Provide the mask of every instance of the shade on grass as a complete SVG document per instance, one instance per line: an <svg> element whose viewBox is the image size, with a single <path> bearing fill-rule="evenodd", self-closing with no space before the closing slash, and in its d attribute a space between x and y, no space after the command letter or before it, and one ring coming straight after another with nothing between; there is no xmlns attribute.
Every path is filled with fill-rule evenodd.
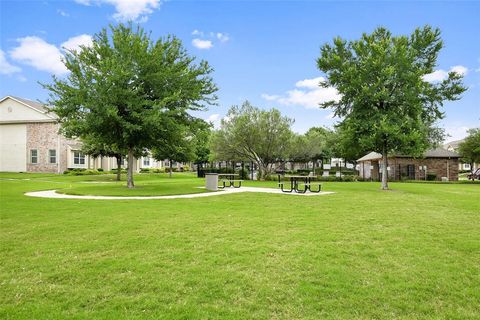
<svg viewBox="0 0 480 320"><path fill-rule="evenodd" d="M141 201L129 200L108 201L30 198L23 196L23 192L73 186L81 181L107 178L51 176L31 176L29 180L1 180L0 318L26 319L101 318L245 319L250 318L321 319L416 319L420 318L477 319L480 315L480 185L392 184L393 192L381 192L378 183L325 183L324 188L337 194L320 197L293 197L285 195L246 193L207 198ZM250 185L275 186L274 182L256 183ZM159 177L152 175L141 179L155 181Z"/></svg>

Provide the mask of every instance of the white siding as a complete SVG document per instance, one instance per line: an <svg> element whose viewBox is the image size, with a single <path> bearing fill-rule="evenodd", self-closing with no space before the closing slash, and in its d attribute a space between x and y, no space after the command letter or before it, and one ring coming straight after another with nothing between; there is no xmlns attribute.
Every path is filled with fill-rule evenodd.
<svg viewBox="0 0 480 320"><path fill-rule="evenodd" d="M44 120L51 121L52 118L18 102L12 99L7 98L0 103L0 122L15 121L39 121Z"/></svg>
<svg viewBox="0 0 480 320"><path fill-rule="evenodd" d="M26 171L27 156L26 143L26 124L2 124L0 127L0 171L9 171L13 172Z"/></svg>

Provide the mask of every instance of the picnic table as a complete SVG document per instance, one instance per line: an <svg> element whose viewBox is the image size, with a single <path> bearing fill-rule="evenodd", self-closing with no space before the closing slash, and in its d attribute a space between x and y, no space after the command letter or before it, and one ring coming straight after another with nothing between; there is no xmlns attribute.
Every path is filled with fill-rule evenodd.
<svg viewBox="0 0 480 320"><path fill-rule="evenodd" d="M236 179L239 175L240 174L230 173L226 173L224 174L218 174L218 176L222 184L219 186L217 187L223 189L227 186L228 183L228 187L240 188L243 180ZM237 183L237 185L234 184Z"/></svg>
<svg viewBox="0 0 480 320"><path fill-rule="evenodd" d="M279 186L283 192L291 193L293 190L297 193L305 193L308 191L318 193L321 191L321 183L313 181L316 180L316 176L312 176L310 175L306 176L294 175L287 176L283 176L279 174L278 177L278 182ZM288 190L285 186L286 183L287 185L289 180L290 187ZM312 189L312 186L318 186L318 189Z"/></svg>

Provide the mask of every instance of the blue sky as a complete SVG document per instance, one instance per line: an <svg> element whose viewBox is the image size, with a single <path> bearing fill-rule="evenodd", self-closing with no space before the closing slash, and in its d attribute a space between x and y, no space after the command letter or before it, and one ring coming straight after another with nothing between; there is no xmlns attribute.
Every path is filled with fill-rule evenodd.
<svg viewBox="0 0 480 320"><path fill-rule="evenodd" d="M295 119L294 130L301 133L313 126L330 126L339 119L331 119L331 111L319 109L316 103L335 95L334 89L318 89L316 79L324 75L317 70L315 62L321 45L338 35L348 39L356 39L364 32L370 32L379 26L385 26L395 34L409 34L418 26L429 24L441 29L445 46L439 57L437 71L431 76L431 80L443 78L445 72L453 69L465 74L465 83L469 88L461 100L445 103L446 118L440 123L452 137L447 140L463 138L467 128L480 127L480 1L424 1L420 2L370 1L180 1L138 0L10 1L0 0L0 96L14 95L35 100L46 100L47 94L37 82L49 82L52 74L66 74L60 60L63 51L62 46L71 48L88 42L90 36L109 24L132 19L138 22L156 38L172 33L182 40L189 53L199 58L208 60L215 70L213 76L219 88L219 105L197 115L218 123L231 105L238 104L247 99L261 108L275 107Z"/></svg>

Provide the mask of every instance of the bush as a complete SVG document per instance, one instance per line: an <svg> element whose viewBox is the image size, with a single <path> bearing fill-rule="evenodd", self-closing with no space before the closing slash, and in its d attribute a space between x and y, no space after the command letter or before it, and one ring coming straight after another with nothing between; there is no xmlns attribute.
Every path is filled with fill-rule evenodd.
<svg viewBox="0 0 480 320"><path fill-rule="evenodd" d="M239 174L239 179L244 180L249 180L249 173L248 169L244 168L246 169L240 169L236 172Z"/></svg>
<svg viewBox="0 0 480 320"><path fill-rule="evenodd" d="M87 175L97 175L105 173L103 171L103 170L86 169L82 168L73 168L71 169L67 169L67 170L63 172L63 174L76 176Z"/></svg>
<svg viewBox="0 0 480 320"><path fill-rule="evenodd" d="M309 175L311 171L310 169L298 169L297 171L296 169L296 174L301 175Z"/></svg>
<svg viewBox="0 0 480 320"><path fill-rule="evenodd" d="M331 176L322 177L324 176L320 176L316 179L319 181L342 182L352 182L357 181L360 179L356 176L352 175L345 175L341 177L338 177L330 175Z"/></svg>
<svg viewBox="0 0 480 320"><path fill-rule="evenodd" d="M183 165L182 167L183 171L191 171L191 169L189 165Z"/></svg>
<svg viewBox="0 0 480 320"><path fill-rule="evenodd" d="M437 176L435 173L427 173L427 179L428 181L432 181L436 180Z"/></svg>
<svg viewBox="0 0 480 320"><path fill-rule="evenodd" d="M105 170L102 168L98 168L97 171L102 172Z"/></svg>
<svg viewBox="0 0 480 320"><path fill-rule="evenodd" d="M117 174L117 169L113 169L108 172L112 174ZM122 168L121 171L122 175L123 174L127 173L127 169Z"/></svg>
<svg viewBox="0 0 480 320"><path fill-rule="evenodd" d="M141 168L140 171L140 173L165 173L165 168Z"/></svg>

